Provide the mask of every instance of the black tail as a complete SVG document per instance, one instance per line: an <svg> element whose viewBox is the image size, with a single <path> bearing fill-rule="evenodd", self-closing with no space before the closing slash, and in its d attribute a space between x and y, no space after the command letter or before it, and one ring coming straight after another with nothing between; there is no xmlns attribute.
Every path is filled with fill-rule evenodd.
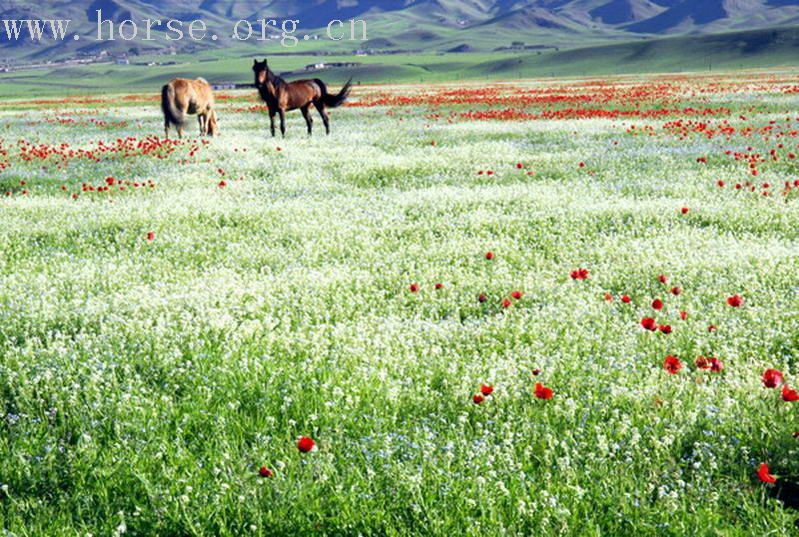
<svg viewBox="0 0 799 537"><path fill-rule="evenodd" d="M185 116L174 106L174 88L169 84L162 87L162 98L161 105L165 120L165 122L175 126L182 126L185 122Z"/></svg>
<svg viewBox="0 0 799 537"><path fill-rule="evenodd" d="M322 80L318 79L314 80L320 88L322 93L322 100L327 107L334 108L341 106L348 98L351 91L352 83L352 79L350 78L338 94L334 95L329 93L326 85Z"/></svg>

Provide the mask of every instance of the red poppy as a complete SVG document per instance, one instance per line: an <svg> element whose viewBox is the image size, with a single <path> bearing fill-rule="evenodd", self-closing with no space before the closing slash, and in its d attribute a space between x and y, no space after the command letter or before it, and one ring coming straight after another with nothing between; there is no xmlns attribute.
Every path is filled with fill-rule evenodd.
<svg viewBox="0 0 799 537"><path fill-rule="evenodd" d="M541 374L541 370L539 369L534 369L532 372L533 376L539 376Z"/></svg>
<svg viewBox="0 0 799 537"><path fill-rule="evenodd" d="M714 325L709 325L708 328L708 332L711 333L715 332L717 331L717 327Z"/></svg>
<svg viewBox="0 0 799 537"><path fill-rule="evenodd" d="M654 319L650 317L645 317L647 318L642 319L641 324L642 327L647 330L652 331L656 331L658 327L657 323L656 323L655 319Z"/></svg>
<svg viewBox="0 0 799 537"><path fill-rule="evenodd" d="M665 334L671 334L672 332L672 327L669 325L661 325L659 328L660 331Z"/></svg>
<svg viewBox="0 0 799 537"><path fill-rule="evenodd" d="M261 477L268 478L273 477L273 471L269 468L265 466L261 466L259 470L259 474Z"/></svg>
<svg viewBox="0 0 799 537"><path fill-rule="evenodd" d="M222 180L223 181L220 181L218 185L220 189L221 188L225 188L227 185L226 181Z"/></svg>
<svg viewBox="0 0 799 537"><path fill-rule="evenodd" d="M740 295L736 294L736 295L729 297L727 300L728 305L735 308L740 307L743 303L743 299Z"/></svg>
<svg viewBox="0 0 799 537"><path fill-rule="evenodd" d="M723 363L717 358L711 356L710 361L710 370L714 373L720 373L723 371L724 367Z"/></svg>
<svg viewBox="0 0 799 537"><path fill-rule="evenodd" d="M776 484L777 480L776 476L772 475L770 471L769 467L767 463L761 463L757 473L758 477L762 482L770 484Z"/></svg>
<svg viewBox="0 0 799 537"><path fill-rule="evenodd" d="M612 302L613 300L613 298L611 294L609 293L605 293L604 298L607 302Z"/></svg>
<svg viewBox="0 0 799 537"><path fill-rule="evenodd" d="M308 437L304 436L299 439L297 446L298 450L302 453L308 453L316 449L316 444L314 440Z"/></svg>
<svg viewBox="0 0 799 537"><path fill-rule="evenodd" d="M689 210L687 207L683 207L681 210L681 214L686 215L684 214L688 214Z"/></svg>
<svg viewBox="0 0 799 537"><path fill-rule="evenodd" d="M549 400L553 398L554 393L552 389L546 387L541 383L537 383L535 387L535 397L539 399L545 400Z"/></svg>
<svg viewBox="0 0 799 537"><path fill-rule="evenodd" d="M485 254L485 256L486 260L490 260L489 261L494 259L494 253L490 251Z"/></svg>
<svg viewBox="0 0 799 537"><path fill-rule="evenodd" d="M409 289L411 293L416 293L420 290L420 286L418 284L414 283L410 285Z"/></svg>
<svg viewBox="0 0 799 537"><path fill-rule="evenodd" d="M659 299L655 299L651 304L652 308L658 311L662 310L664 306L663 302Z"/></svg>
<svg viewBox="0 0 799 537"><path fill-rule="evenodd" d="M664 275L660 275L657 279L661 282L659 283L665 284L668 282L668 278Z"/></svg>
<svg viewBox="0 0 799 537"><path fill-rule="evenodd" d="M762 381L765 387L771 389L776 388L781 385L784 381L784 376L779 370L775 369L767 369L762 376Z"/></svg>
<svg viewBox="0 0 799 537"><path fill-rule="evenodd" d="M687 312L683 311L680 311L680 316L681 320L685 321L686 320L688 315Z"/></svg>
<svg viewBox="0 0 799 537"><path fill-rule="evenodd" d="M478 301L481 303L485 303L487 300L487 296L484 294L480 294L478 298Z"/></svg>
<svg viewBox="0 0 799 537"><path fill-rule="evenodd" d="M675 296L679 296L682 292L681 288L676 286L671 289L671 293Z"/></svg>
<svg viewBox="0 0 799 537"><path fill-rule="evenodd" d="M521 291L517 290L512 292L511 295L513 299L519 300L523 297L524 293Z"/></svg>
<svg viewBox="0 0 799 537"><path fill-rule="evenodd" d="M707 358L703 356L698 356L695 362L695 366L699 369L706 370L710 369L711 365L710 360Z"/></svg>
<svg viewBox="0 0 799 537"><path fill-rule="evenodd" d="M723 188L727 185L726 184L723 180L718 180L717 185L719 186L717 187Z"/></svg>
<svg viewBox="0 0 799 537"><path fill-rule="evenodd" d="M628 304L631 302L631 298L627 295L623 295L621 298L621 301L626 304Z"/></svg>
<svg viewBox="0 0 799 537"><path fill-rule="evenodd" d="M494 387L490 385L484 384L482 384L480 390L481 394L485 396L489 396L493 393L494 389Z"/></svg>
<svg viewBox="0 0 799 537"><path fill-rule="evenodd" d="M799 401L799 391L792 389L786 384L782 390L782 399L787 402L795 402Z"/></svg>
<svg viewBox="0 0 799 537"><path fill-rule="evenodd" d="M485 397L481 394L475 394L472 399L474 404L478 405L482 404L485 400Z"/></svg>
<svg viewBox="0 0 799 537"><path fill-rule="evenodd" d="M443 283L438 283L435 285L435 289L440 290L443 288Z"/></svg>
<svg viewBox="0 0 799 537"><path fill-rule="evenodd" d="M573 280L586 280L589 278L590 274L588 270L583 268L579 269L571 272L570 275Z"/></svg>
<svg viewBox="0 0 799 537"><path fill-rule="evenodd" d="M503 300L502 305L503 308L509 308L512 306L512 302L511 300L506 298L506 299Z"/></svg>
<svg viewBox="0 0 799 537"><path fill-rule="evenodd" d="M669 354L664 361L663 367L668 373L673 375L678 373L682 369L683 365L681 361L675 356Z"/></svg>
<svg viewBox="0 0 799 537"><path fill-rule="evenodd" d="M149 242L153 242L155 238L155 233L151 231L147 233L146 240Z"/></svg>
<svg viewBox="0 0 799 537"><path fill-rule="evenodd" d="M522 163L517 163L516 166L516 168L521 170L524 167Z"/></svg>

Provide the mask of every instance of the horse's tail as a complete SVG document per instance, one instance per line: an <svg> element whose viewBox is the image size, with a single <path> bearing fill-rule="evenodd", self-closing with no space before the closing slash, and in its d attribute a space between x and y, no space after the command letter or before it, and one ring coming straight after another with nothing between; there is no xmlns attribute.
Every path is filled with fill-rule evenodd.
<svg viewBox="0 0 799 537"><path fill-rule="evenodd" d="M185 116L175 105L175 90L171 83L162 87L162 96L161 105L165 120L165 122L175 126L182 126L185 122Z"/></svg>
<svg viewBox="0 0 799 537"><path fill-rule="evenodd" d="M348 98L351 91L352 83L352 79L350 78L339 93L334 95L329 93L326 85L321 79L315 79L314 82L320 87L322 95L322 100L327 107L334 108L341 106Z"/></svg>

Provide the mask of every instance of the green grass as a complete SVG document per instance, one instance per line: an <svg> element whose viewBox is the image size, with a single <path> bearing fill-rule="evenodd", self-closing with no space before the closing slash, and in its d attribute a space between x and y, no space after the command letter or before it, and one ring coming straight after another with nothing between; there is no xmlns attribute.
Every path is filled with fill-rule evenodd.
<svg viewBox="0 0 799 537"><path fill-rule="evenodd" d="M722 154L751 145L765 155L773 142L754 137L676 139L662 134L662 120L633 122L655 127L658 137L629 135L622 121L449 122L425 116L488 108L488 104L335 110L332 136L307 138L299 115L291 114L287 140L271 140L263 114L233 112L249 95L220 109L222 136L190 158L191 141L168 157L103 155L101 162L72 158L67 168L20 160L17 141L91 149L97 142L161 133L159 110L150 103L92 105L88 108L23 105L0 111L0 138L12 161L0 181L13 196L0 199L0 524L13 535L356 535L791 535L797 515L769 499L753 472L765 460L781 475L799 475L796 408L759 383L765 367L780 367L790 384L799 384L796 259L799 254L799 201L742 194L715 184L748 179L746 166ZM711 97L713 106L729 106L732 125L759 127L795 114L797 97L780 93L781 81L755 93L733 75ZM668 304L657 320L675 325L673 335L645 333L638 324L655 296ZM156 187L84 194L79 184L101 185L109 175L120 181L154 181ZM784 159L763 167L762 180L777 185L797 177L795 164ZM54 115L128 122L125 127L38 123ZM508 93L575 90L579 84L522 82ZM718 356L726 366L722 375L697 371L692 362L700 354ZM709 106L689 94L705 85L694 81L678 92L675 106ZM670 377L661 367L666 354L677 354L687 367ZM315 438L319 451L300 455L295 444L302 434ZM540 380L556 392L552 401L537 400L532 393ZM649 100L605 103L605 108L659 107ZM355 89L359 99L376 90L414 94L418 87ZM471 399L483 382L496 391L479 407ZM580 266L591 270L591 279L575 283L568 274ZM505 310L500 302L516 288L526 295ZM724 300L736 292L745 296L744 308L731 309ZM616 87L652 82L644 78L615 80ZM274 469L274 478L258 477L262 464Z"/></svg>

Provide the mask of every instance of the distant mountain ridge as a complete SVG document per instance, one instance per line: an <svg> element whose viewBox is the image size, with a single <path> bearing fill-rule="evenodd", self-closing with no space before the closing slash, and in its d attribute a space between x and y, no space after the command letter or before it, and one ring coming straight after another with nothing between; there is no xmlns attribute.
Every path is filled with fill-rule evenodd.
<svg viewBox="0 0 799 537"><path fill-rule="evenodd" d="M375 24L379 34L370 36L384 42L389 40L407 48L417 36L433 36L426 40L425 46L439 46L441 51L466 42L473 48L484 42L483 49L500 40L505 43L518 40L535 46L574 41L574 47L587 39L595 42L657 36L713 33L743 29L748 30L786 25L799 24L799 0L305 0L73 0L54 0L43 7L40 2L24 0L0 0L0 19L18 19L31 16L74 20L73 28L79 26L91 33L98 9L103 11L103 16L118 23L126 19L175 19L188 21L200 18L210 23L229 24L240 19L256 20L265 17L300 19L303 29L324 27L332 19L361 18ZM11 45L0 27L0 51ZM40 55L52 51L40 45L31 49ZM66 43L74 50L95 45ZM405 39L395 39L394 32L406 32ZM215 46L227 46L223 40ZM15 50L25 46L16 43ZM476 36L479 44L472 43Z"/></svg>

